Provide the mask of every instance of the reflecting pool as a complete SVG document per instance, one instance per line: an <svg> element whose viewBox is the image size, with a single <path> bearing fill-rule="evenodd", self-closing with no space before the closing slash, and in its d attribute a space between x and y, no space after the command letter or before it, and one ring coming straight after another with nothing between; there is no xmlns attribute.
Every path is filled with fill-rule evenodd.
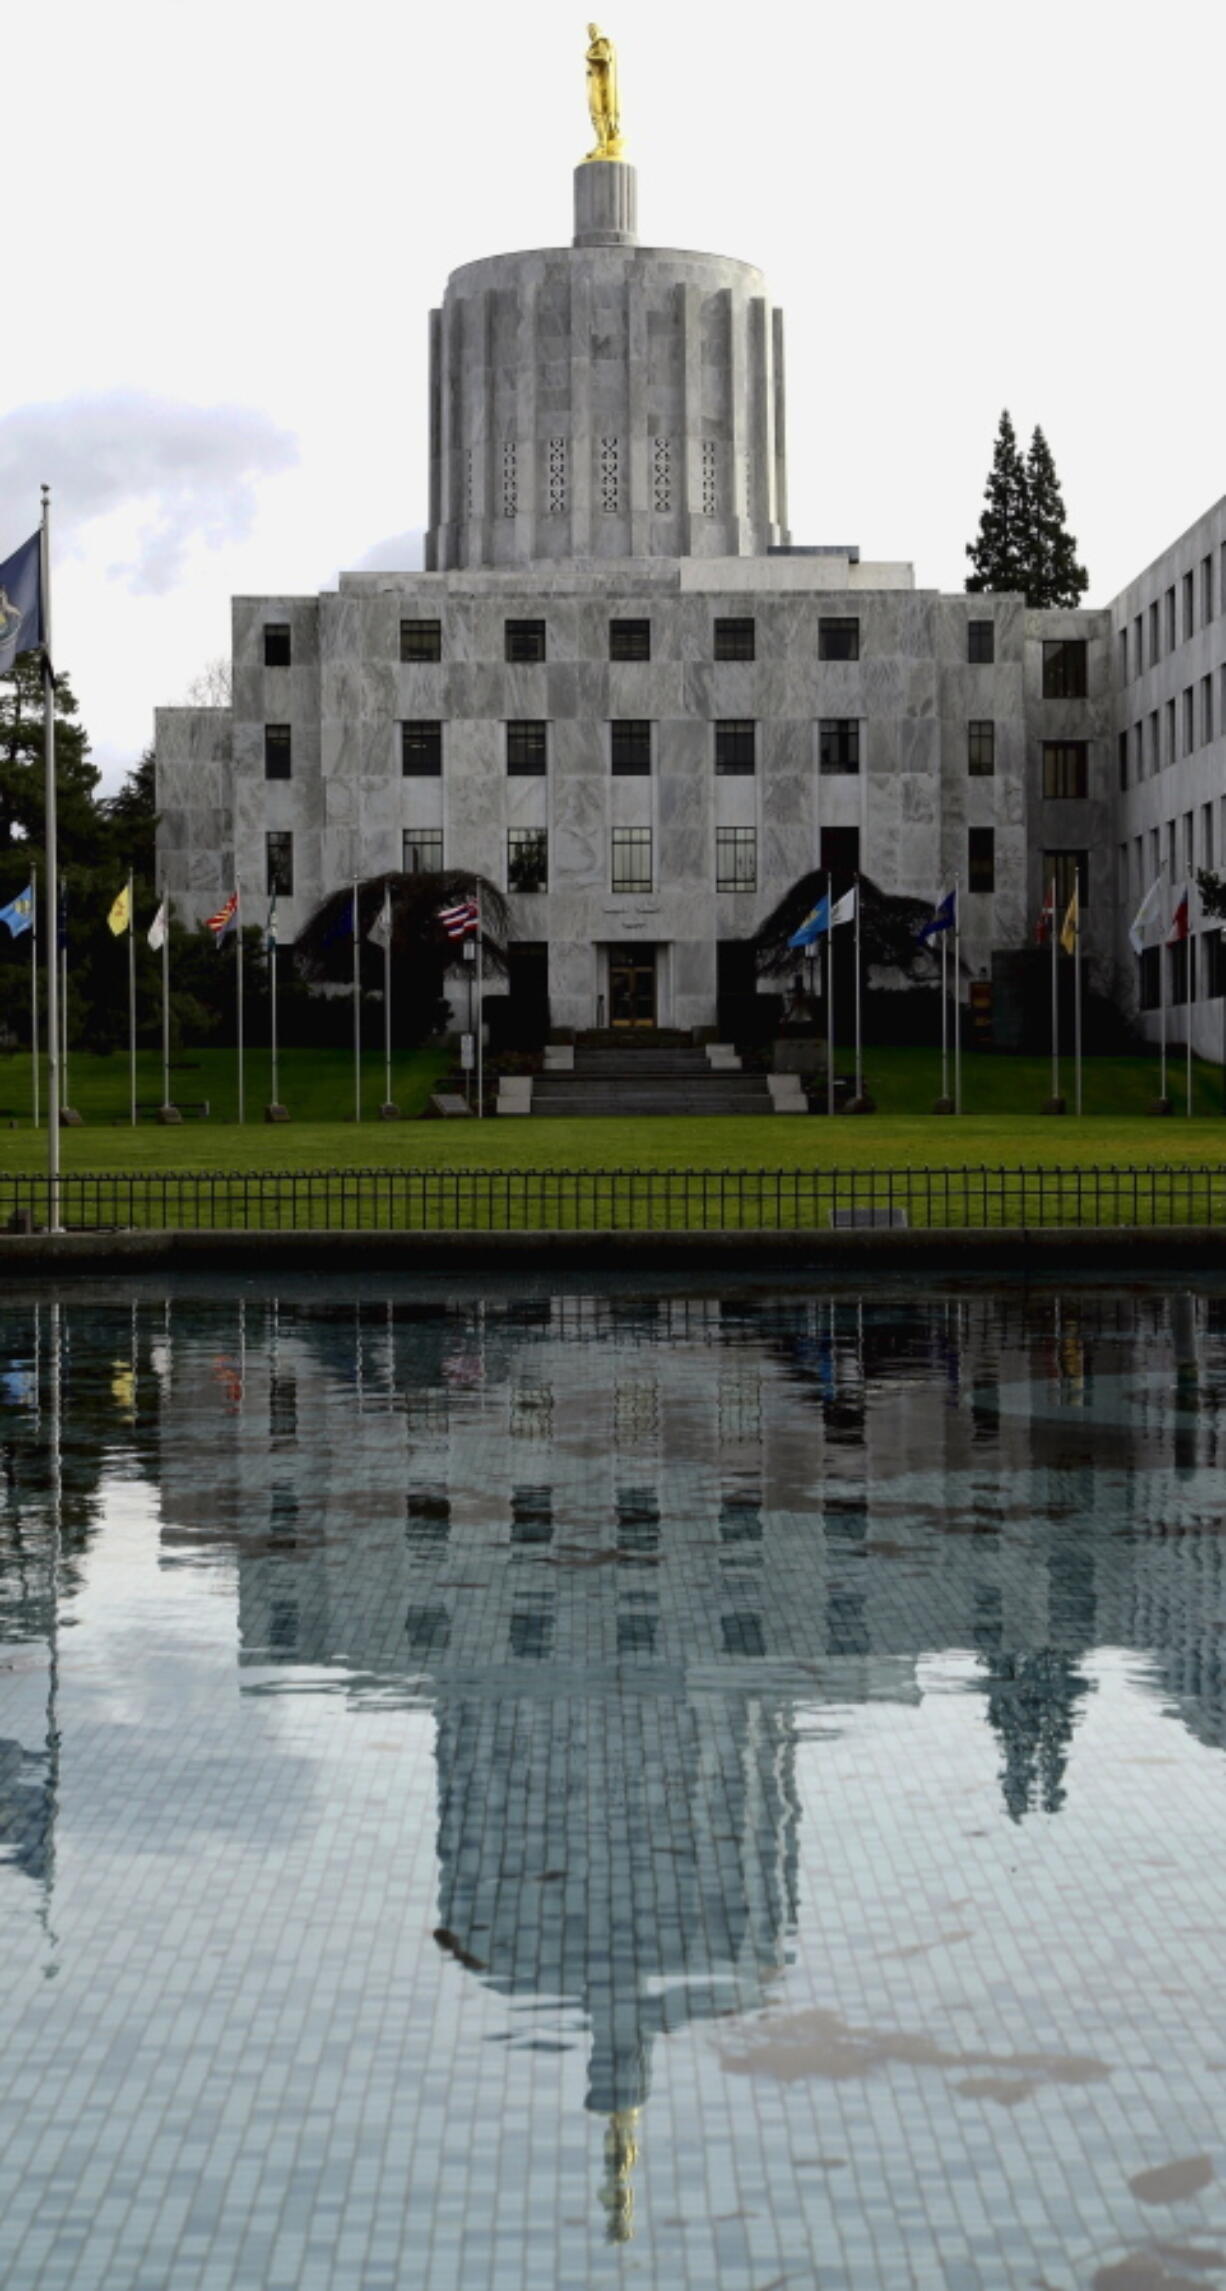
<svg viewBox="0 0 1226 2291"><path fill-rule="evenodd" d="M471 1291L306 1280L14 1297L0 1314L0 2271L5 2291L579 2291L582 2286L1118 2291L1226 2283L1226 2030L1222 1946L1226 1822L1226 1292L1110 1288L817 1291L677 1284L658 1295L582 1280Z"/></svg>

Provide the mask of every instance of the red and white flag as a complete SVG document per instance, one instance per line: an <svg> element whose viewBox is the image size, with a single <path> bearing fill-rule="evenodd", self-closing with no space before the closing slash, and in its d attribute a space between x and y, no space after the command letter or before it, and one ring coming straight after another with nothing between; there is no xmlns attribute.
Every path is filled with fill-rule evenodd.
<svg viewBox="0 0 1226 2291"><path fill-rule="evenodd" d="M220 945L230 931L237 927L239 903L239 895L236 889L223 904L218 911L207 919L205 927L213 933L217 944Z"/></svg>
<svg viewBox="0 0 1226 2291"><path fill-rule="evenodd" d="M481 926L479 903L471 897L439 910L438 918L447 936L455 941L479 934Z"/></svg>
<svg viewBox="0 0 1226 2291"><path fill-rule="evenodd" d="M1191 885L1185 882L1177 897L1165 943L1174 946L1188 939L1190 930L1189 915Z"/></svg>

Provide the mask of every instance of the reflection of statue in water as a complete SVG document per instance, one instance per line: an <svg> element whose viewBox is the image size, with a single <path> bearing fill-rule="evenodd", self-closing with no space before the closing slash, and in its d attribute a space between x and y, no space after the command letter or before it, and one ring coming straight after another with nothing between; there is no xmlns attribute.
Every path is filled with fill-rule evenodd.
<svg viewBox="0 0 1226 2291"><path fill-rule="evenodd" d="M622 157L623 145L620 130L616 53L613 43L593 24L588 24L589 46L586 53L588 104L596 141L595 146L586 156L587 161L618 160Z"/></svg>
<svg viewBox="0 0 1226 2291"><path fill-rule="evenodd" d="M634 2197L630 2178L639 2152L635 2132L639 2110L632 2108L614 2111L609 2118L604 2141L606 2177L600 2193L600 2201L607 2213L606 2238L609 2242L624 2243L633 2239Z"/></svg>

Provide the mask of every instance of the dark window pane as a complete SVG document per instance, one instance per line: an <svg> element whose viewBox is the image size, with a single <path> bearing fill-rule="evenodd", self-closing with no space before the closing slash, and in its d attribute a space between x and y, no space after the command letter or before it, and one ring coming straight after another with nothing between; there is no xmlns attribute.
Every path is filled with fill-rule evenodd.
<svg viewBox="0 0 1226 2291"><path fill-rule="evenodd" d="M508 774L514 776L527 776L543 774L547 769L546 724L542 721L518 720L506 724L506 753Z"/></svg>
<svg viewBox="0 0 1226 2291"><path fill-rule="evenodd" d="M821 771L829 773L857 773L860 768L860 724L858 719L825 719L819 723L819 763Z"/></svg>
<svg viewBox="0 0 1226 2291"><path fill-rule="evenodd" d="M973 720L968 723L968 773L974 776L991 776L995 769L995 722L983 720Z"/></svg>
<svg viewBox="0 0 1226 2291"><path fill-rule="evenodd" d="M649 620L632 620L621 619L610 622L609 656L611 661L646 661L651 659L651 624Z"/></svg>
<svg viewBox="0 0 1226 2291"><path fill-rule="evenodd" d="M505 657L508 662L523 663L544 661L546 657L546 623L542 620L508 620L505 626Z"/></svg>
<svg viewBox="0 0 1226 2291"><path fill-rule="evenodd" d="M752 661L755 657L755 624L752 618L716 619L714 626L714 658L718 661Z"/></svg>
<svg viewBox="0 0 1226 2291"><path fill-rule="evenodd" d="M402 832L402 870L407 873L441 872L443 863L443 836L441 830L422 830L409 828Z"/></svg>
<svg viewBox="0 0 1226 2291"><path fill-rule="evenodd" d="M1087 644L1085 639L1043 641L1043 698L1084 698L1087 694Z"/></svg>
<svg viewBox="0 0 1226 2291"><path fill-rule="evenodd" d="M651 725L649 720L615 720L611 725L611 769L614 774L622 775L647 776L651 770Z"/></svg>
<svg viewBox="0 0 1226 2291"><path fill-rule="evenodd" d="M1043 795L1048 798L1085 798L1088 792L1088 751L1086 742L1044 742L1043 747Z"/></svg>
<svg viewBox="0 0 1226 2291"><path fill-rule="evenodd" d="M973 620L968 623L968 642L967 659L972 664L993 664L995 656L995 625L993 620Z"/></svg>
<svg viewBox="0 0 1226 2291"><path fill-rule="evenodd" d="M971 827L968 831L968 889L972 892L994 892L994 829L990 827Z"/></svg>
<svg viewBox="0 0 1226 2291"><path fill-rule="evenodd" d="M547 831L542 828L513 828L508 831L508 890L518 893L535 893L547 890Z"/></svg>
<svg viewBox="0 0 1226 2291"><path fill-rule="evenodd" d="M1088 852L1083 849L1046 850L1043 855L1043 883L1045 900L1051 885L1055 885L1055 905L1058 923L1062 922L1075 888L1079 889L1079 905L1084 910L1089 904Z"/></svg>
<svg viewBox="0 0 1226 2291"><path fill-rule="evenodd" d="M827 661L857 661L860 656L860 625L858 617L824 618L819 621L819 659Z"/></svg>
<svg viewBox="0 0 1226 2291"><path fill-rule="evenodd" d="M433 619L402 619L400 625L400 658L402 663L441 661L441 622Z"/></svg>
<svg viewBox="0 0 1226 2291"><path fill-rule="evenodd" d="M439 777L442 771L442 724L437 721L406 721L401 725L402 745L402 776L425 777Z"/></svg>
<svg viewBox="0 0 1226 2291"><path fill-rule="evenodd" d="M283 724L267 724L264 729L264 759L265 777L269 780L287 780L291 777L292 765L292 743L291 726Z"/></svg>
<svg viewBox="0 0 1226 2291"><path fill-rule="evenodd" d="M290 625L281 623L266 623L263 630L264 650L264 666L269 667L289 667L292 659Z"/></svg>
<svg viewBox="0 0 1226 2291"><path fill-rule="evenodd" d="M722 776L740 776L751 775L755 772L756 749L756 723L752 720L726 719L715 723L715 771Z"/></svg>
<svg viewBox="0 0 1226 2291"><path fill-rule="evenodd" d="M266 838L266 892L287 896L293 895L293 838L290 831L268 831Z"/></svg>

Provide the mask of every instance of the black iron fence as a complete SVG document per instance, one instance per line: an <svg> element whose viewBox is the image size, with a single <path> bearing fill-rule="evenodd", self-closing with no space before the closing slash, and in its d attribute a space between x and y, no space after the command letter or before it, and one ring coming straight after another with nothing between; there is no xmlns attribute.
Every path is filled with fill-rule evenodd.
<svg viewBox="0 0 1226 2291"><path fill-rule="evenodd" d="M0 1174L0 1229L40 1231L58 1222L65 1230L528 1231L810 1231L865 1224L970 1230L1070 1227L1226 1226L1226 1165L1163 1167L678 1170L445 1170L371 1169L269 1172L68 1173L59 1178L59 1219L52 1219L48 1177Z"/></svg>

